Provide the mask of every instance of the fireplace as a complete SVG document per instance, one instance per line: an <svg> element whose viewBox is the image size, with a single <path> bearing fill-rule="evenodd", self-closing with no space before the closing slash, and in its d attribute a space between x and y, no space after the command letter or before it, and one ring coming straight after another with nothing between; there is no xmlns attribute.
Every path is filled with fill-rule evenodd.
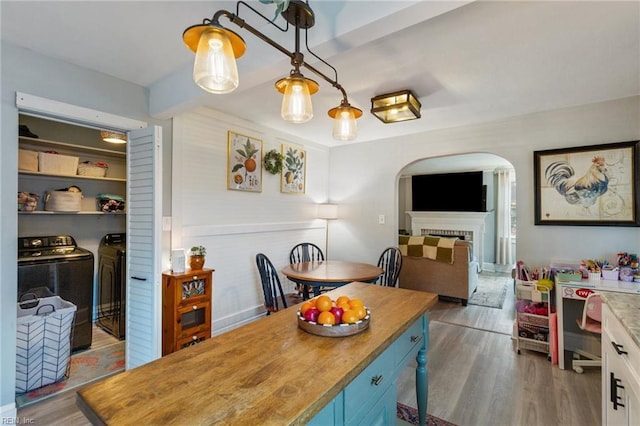
<svg viewBox="0 0 640 426"><path fill-rule="evenodd" d="M449 237L458 237L463 236L466 241L472 242L473 251L473 255L481 267L483 263L483 252L485 225L485 220L489 213L485 212L424 212L411 211L407 212L411 218L411 225L412 235L433 235Z"/></svg>

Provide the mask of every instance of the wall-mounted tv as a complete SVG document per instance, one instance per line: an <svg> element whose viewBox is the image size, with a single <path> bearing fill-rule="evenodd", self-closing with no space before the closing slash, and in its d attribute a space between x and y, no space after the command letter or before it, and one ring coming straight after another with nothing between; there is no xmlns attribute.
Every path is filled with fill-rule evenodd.
<svg viewBox="0 0 640 426"><path fill-rule="evenodd" d="M483 171L421 175L412 175L412 211L441 211L464 212L486 212L486 187L483 183Z"/></svg>

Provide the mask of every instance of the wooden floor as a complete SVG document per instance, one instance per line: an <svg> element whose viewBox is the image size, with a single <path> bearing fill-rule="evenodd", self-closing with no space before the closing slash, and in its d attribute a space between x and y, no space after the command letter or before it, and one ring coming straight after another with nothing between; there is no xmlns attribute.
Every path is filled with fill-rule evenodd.
<svg viewBox="0 0 640 426"><path fill-rule="evenodd" d="M547 426L551 425L582 426L599 425L601 421L600 369L586 369L582 376L570 370L562 371L548 361L545 354L524 350L518 355L511 337L515 305L513 289L509 288L503 309L486 308L470 305L463 307L458 303L439 301L430 313L430 348L428 354L429 382L428 412L460 426L497 425ZM19 417L28 419L32 425L90 425L75 405L75 392L68 392L17 411ZM406 368L398 383L398 401L415 407L415 363Z"/></svg>
<svg viewBox="0 0 640 426"><path fill-rule="evenodd" d="M594 368L586 369L582 375L569 370L561 370L549 362L546 354L524 350L518 356L511 336L513 325L515 300L513 288L509 287L503 309L486 308L470 305L463 307L459 304L441 301L430 311L430 347L428 353L429 392L427 410L431 414L461 426L497 425L547 426L551 425L588 426L601 424L601 378L600 369ZM415 407L415 363L406 368L398 383L398 401Z"/></svg>

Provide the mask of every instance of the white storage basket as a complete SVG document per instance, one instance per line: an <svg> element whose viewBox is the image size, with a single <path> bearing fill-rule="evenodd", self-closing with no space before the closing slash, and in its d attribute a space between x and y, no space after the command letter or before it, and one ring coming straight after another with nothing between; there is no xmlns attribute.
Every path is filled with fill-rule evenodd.
<svg viewBox="0 0 640 426"><path fill-rule="evenodd" d="M72 333L77 307L73 304L57 296L44 298L35 299L18 303L18 307L16 347L16 393L23 393L59 381L67 374L71 351Z"/></svg>
<svg viewBox="0 0 640 426"><path fill-rule="evenodd" d="M79 157L58 154L52 153L40 152L38 157L39 163L39 170L41 173L45 173L67 175L76 175L79 159Z"/></svg>
<svg viewBox="0 0 640 426"><path fill-rule="evenodd" d="M77 212L81 210L82 192L61 191L57 191L50 191L45 193L45 210L48 211L71 212Z"/></svg>
<svg viewBox="0 0 640 426"><path fill-rule="evenodd" d="M94 163L87 161L78 164L77 174L80 176L97 177L105 177L107 173L108 169L108 164L103 162Z"/></svg>
<svg viewBox="0 0 640 426"><path fill-rule="evenodd" d="M38 152L36 151L21 149L19 149L18 162L18 166L19 170L26 171L38 171Z"/></svg>

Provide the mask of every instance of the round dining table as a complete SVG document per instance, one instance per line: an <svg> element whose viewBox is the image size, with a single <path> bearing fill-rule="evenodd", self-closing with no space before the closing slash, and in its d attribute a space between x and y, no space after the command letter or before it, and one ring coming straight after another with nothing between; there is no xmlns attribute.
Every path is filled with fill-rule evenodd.
<svg viewBox="0 0 640 426"><path fill-rule="evenodd" d="M294 263L285 267L280 271L288 278L302 287L304 300L309 299L309 288L312 288L314 296L319 296L321 287L339 287L355 281L362 282L373 282L384 272L383 269L371 264L334 260L326 260L324 261L317 261Z"/></svg>

